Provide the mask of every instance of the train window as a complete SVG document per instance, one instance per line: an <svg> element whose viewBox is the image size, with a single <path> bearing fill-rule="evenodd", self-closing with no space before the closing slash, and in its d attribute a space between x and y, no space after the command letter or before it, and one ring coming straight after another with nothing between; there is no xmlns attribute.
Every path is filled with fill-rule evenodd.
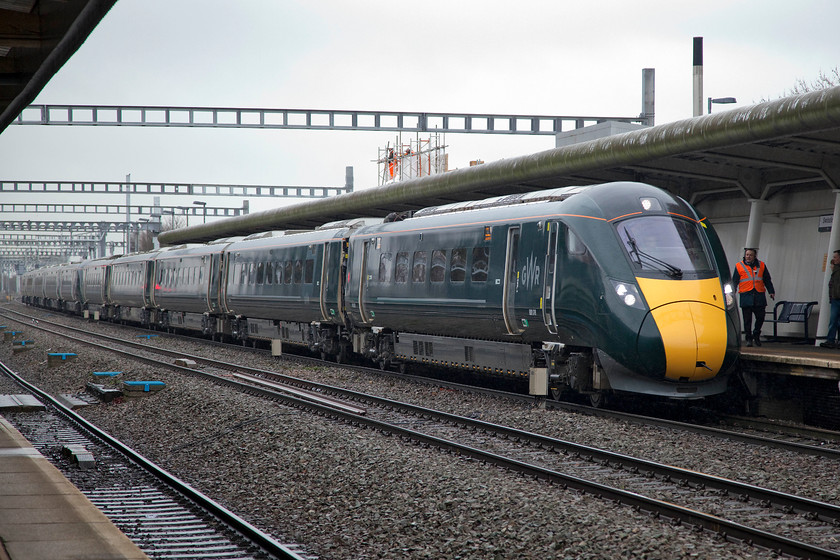
<svg viewBox="0 0 840 560"><path fill-rule="evenodd" d="M238 279L238 285L245 285L245 270L242 264L240 262L239 264L235 264L234 269L234 277Z"/></svg>
<svg viewBox="0 0 840 560"><path fill-rule="evenodd" d="M567 245L567 250L570 255L582 255L586 253L586 247L580 239L571 229L567 229L566 241Z"/></svg>
<svg viewBox="0 0 840 560"><path fill-rule="evenodd" d="M198 283L201 284L203 280L203 272L204 268L203 267L199 267L198 272Z"/></svg>
<svg viewBox="0 0 840 560"><path fill-rule="evenodd" d="M279 285L283 283L283 262L275 262L275 283Z"/></svg>
<svg viewBox="0 0 840 560"><path fill-rule="evenodd" d="M308 259L304 261L304 283L308 284L312 284L314 281L314 259Z"/></svg>
<svg viewBox="0 0 840 560"><path fill-rule="evenodd" d="M428 253L425 251L416 251L413 257L412 278L412 282L419 283L425 282L428 257Z"/></svg>
<svg viewBox="0 0 840 560"><path fill-rule="evenodd" d="M486 282L488 278L489 258L489 247L477 247L473 249L473 259L471 273L471 282Z"/></svg>
<svg viewBox="0 0 840 560"><path fill-rule="evenodd" d="M379 268L379 275L378 279L380 283L385 283L390 279L393 266L393 255L390 253L382 253L380 257Z"/></svg>
<svg viewBox="0 0 840 560"><path fill-rule="evenodd" d="M284 278L285 284L291 284L293 277L293 265L292 261L286 261L284 265Z"/></svg>
<svg viewBox="0 0 840 560"><path fill-rule="evenodd" d="M294 262L294 284L300 284L302 279L303 274L303 270L302 263L299 259Z"/></svg>
<svg viewBox="0 0 840 560"><path fill-rule="evenodd" d="M430 281L434 283L441 283L445 280L446 260L446 250L434 250L432 254L430 276Z"/></svg>
<svg viewBox="0 0 840 560"><path fill-rule="evenodd" d="M274 280L274 262L267 262L265 265L265 283L268 285L272 285Z"/></svg>
<svg viewBox="0 0 840 560"><path fill-rule="evenodd" d="M398 252L396 257L395 276L395 281L398 283L406 283L408 280L408 252Z"/></svg>
<svg viewBox="0 0 840 560"><path fill-rule="evenodd" d="M265 264L261 262L257 264L257 269L256 284L260 285L264 284L265 278Z"/></svg>

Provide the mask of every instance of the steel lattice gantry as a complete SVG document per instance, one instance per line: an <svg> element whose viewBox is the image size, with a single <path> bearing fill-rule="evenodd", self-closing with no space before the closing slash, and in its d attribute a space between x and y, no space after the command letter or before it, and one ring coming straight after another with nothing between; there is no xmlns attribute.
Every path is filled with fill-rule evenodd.
<svg viewBox="0 0 840 560"><path fill-rule="evenodd" d="M123 204L87 204L39 203L0 203L0 213L43 214L76 214L93 215L100 214L125 215L127 207ZM159 213L203 217L231 217L249 213L247 205L241 208L233 207L224 207L166 206L130 205L131 216L148 216L159 215Z"/></svg>
<svg viewBox="0 0 840 560"><path fill-rule="evenodd" d="M611 121L652 124L653 114L634 117L563 116L535 115L343 110L241 108L113 106L84 105L30 105L11 124L24 125L61 125L230 128L424 132L524 135L554 135L561 131L581 128L589 124Z"/></svg>
<svg viewBox="0 0 840 560"><path fill-rule="evenodd" d="M181 183L107 182L43 181L0 181L0 193L24 193L119 194L166 195L211 196L323 198L353 191L352 167L347 167L347 183L343 187L335 186L296 186L250 185L197 184Z"/></svg>

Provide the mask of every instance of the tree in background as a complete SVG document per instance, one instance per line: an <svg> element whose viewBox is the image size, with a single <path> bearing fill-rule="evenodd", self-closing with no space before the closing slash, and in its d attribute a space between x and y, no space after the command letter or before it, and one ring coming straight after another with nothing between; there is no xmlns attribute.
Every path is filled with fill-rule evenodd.
<svg viewBox="0 0 840 560"><path fill-rule="evenodd" d="M789 92L784 94L784 96L795 95L826 89L840 85L840 68L836 67L827 74L821 70L818 78L810 82L803 79L798 79L796 84Z"/></svg>
<svg viewBox="0 0 840 560"><path fill-rule="evenodd" d="M796 84L789 90L780 95L779 98L807 93L813 91L817 91L834 87L840 85L840 68L834 67L831 71L827 73L821 70L817 78L809 82L801 78L797 79ZM766 102L772 100L768 98L762 98L759 102Z"/></svg>

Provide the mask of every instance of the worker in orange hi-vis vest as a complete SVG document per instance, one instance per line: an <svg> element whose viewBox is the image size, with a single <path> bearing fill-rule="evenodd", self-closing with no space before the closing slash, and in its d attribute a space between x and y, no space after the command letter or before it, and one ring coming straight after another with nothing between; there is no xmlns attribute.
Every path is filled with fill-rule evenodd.
<svg viewBox="0 0 840 560"><path fill-rule="evenodd" d="M769 271L764 262L757 260L757 248L746 248L743 260L737 263L733 275L733 283L738 286L739 302L742 311L745 337L747 346L761 346L760 335L765 318L765 314L767 303L766 294L770 295L771 299L775 300L775 292ZM754 330L752 323L753 315L755 319Z"/></svg>
<svg viewBox="0 0 840 560"><path fill-rule="evenodd" d="M395 173L395 156L393 148L388 149L387 159L390 179L394 179Z"/></svg>

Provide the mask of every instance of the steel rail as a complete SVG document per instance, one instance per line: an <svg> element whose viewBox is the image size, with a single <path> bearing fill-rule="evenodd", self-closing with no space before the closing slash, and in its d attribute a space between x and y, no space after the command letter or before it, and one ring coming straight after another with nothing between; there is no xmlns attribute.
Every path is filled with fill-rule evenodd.
<svg viewBox="0 0 840 560"><path fill-rule="evenodd" d="M361 416L347 409L339 409L305 400L296 405L318 410L325 414L357 426L364 426L405 437L423 444L458 453L464 456L517 471L539 479L559 484L622 503L657 516L662 515L677 522L684 522L723 534L728 537L751 543L784 553L810 558L829 558L840 559L840 554L822 548L677 505L544 468L375 419ZM814 515L826 522L840 519L840 507L730 480L653 462L482 421L450 414L384 398L298 379L268 371L238 366L234 364L224 364L245 371L251 371L258 375L266 375L289 379L330 392L335 391L349 398L368 401L383 407L403 409L414 415L433 418L463 427L495 433L503 437L527 442L529 445L563 449L571 453L588 456L605 464L621 464L629 467L654 473L666 478L683 480L697 487L708 487L739 493L750 498L775 504L780 508ZM193 355L193 358L219 365L224 363ZM123 343L122 339L97 335Z"/></svg>
<svg viewBox="0 0 840 560"><path fill-rule="evenodd" d="M269 555L286 560L306 560L312 556L298 554L226 508L159 466L87 420L44 391L24 379L0 361L0 372L10 377L41 400L49 403L60 415L74 424L84 431L117 451L129 460L138 465L154 477L221 521Z"/></svg>
<svg viewBox="0 0 840 560"><path fill-rule="evenodd" d="M840 507L821 502L693 471L650 461L470 418L450 414L389 399L298 379L268 371L226 364L226 365L256 374L284 378L359 401L367 401L384 408L399 409L416 416L431 418L466 428L494 433L504 438L514 439L536 447L560 449L572 454L587 456L603 464L620 465L636 470L650 472L669 480L682 480L695 487L716 489L774 505L781 510L811 515L824 521L833 522L840 520ZM322 408L322 411L355 425L364 425L410 438L422 443L458 452L465 456L506 467L546 480L557 482L598 495L608 495L622 503L708 528L712 527L712 520L731 536L756 543L769 543L776 538L781 538L779 550L789 553L800 545L814 558L840 558L840 554L779 536L775 536L760 530L677 506L656 500L526 463L374 419L362 417L348 409L339 410L315 403L305 403L308 407ZM221 362L193 356L217 365Z"/></svg>
<svg viewBox="0 0 840 560"><path fill-rule="evenodd" d="M718 438L723 438L752 445L763 445L778 449L840 461L840 450L749 434L745 434L723 429L618 411L599 409L571 403L546 400L540 400L548 407L572 411L600 417L617 419L642 425L666 428ZM317 384L294 377L240 365L227 363L194 355L162 349L155 350L171 356L186 357L197 362L231 370L249 371L257 375L269 375L300 387L329 391L336 395L344 395L345 398L354 399L360 397L353 392L339 387ZM481 388L482 393L495 395L505 398L519 398L524 401L535 402L534 398ZM462 390L477 391L475 387L439 380L433 380L438 384ZM105 335L95 335L106 339L147 349L148 346ZM53 322L52 324L84 334L93 334L88 331L74 327ZM402 379L410 378L428 383L430 379L393 374ZM364 370L385 375L391 374L372 368L360 368ZM14 310L4 309L3 311L27 317L35 318ZM343 367L356 368L361 367L343 364ZM296 355L294 359L307 359ZM51 322L39 319L43 322Z"/></svg>

